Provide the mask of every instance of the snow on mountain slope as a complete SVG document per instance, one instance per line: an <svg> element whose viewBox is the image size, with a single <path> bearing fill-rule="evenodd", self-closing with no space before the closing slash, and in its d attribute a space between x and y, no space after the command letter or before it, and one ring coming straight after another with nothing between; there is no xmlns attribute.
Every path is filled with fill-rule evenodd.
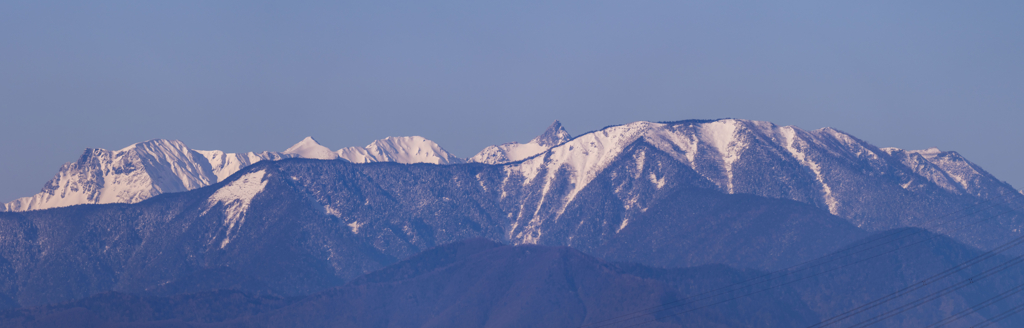
<svg viewBox="0 0 1024 328"><path fill-rule="evenodd" d="M908 151L920 155L939 168L946 173L949 177L963 188L963 190L970 194L979 196L983 188L983 180L991 180L995 178L982 169L964 158L959 154L955 152L943 152L935 148L931 148L926 150Z"/></svg>
<svg viewBox="0 0 1024 328"><path fill-rule="evenodd" d="M298 157L294 155L266 151L258 153L253 152L241 153L228 153L218 150L195 150L206 158L217 178L217 182L222 181L242 168L263 160L279 160L285 158Z"/></svg>
<svg viewBox="0 0 1024 328"><path fill-rule="evenodd" d="M683 127L643 121L611 127L585 134L551 149L541 156L531 158L521 163L511 165L511 170L523 176L527 185L541 174L545 185L550 185L560 170L565 169L571 172L574 188L569 194L569 200L610 163L629 145L641 139L651 144L691 166L695 164L695 157L698 153L715 157L722 172L707 172L711 175L725 175L725 179L716 182L727 191L731 192L731 165L739 158L741 151L748 146L737 133L740 125L751 121L729 120L709 121L696 127L692 125Z"/></svg>
<svg viewBox="0 0 1024 328"><path fill-rule="evenodd" d="M685 121L669 123L638 122L606 128L582 135L531 158L507 165L502 196L528 189L533 194L521 197L531 201L521 207L510 230L511 238L523 243L536 243L542 234L538 229L548 220L557 220L578 194L612 163L623 160L635 162L637 175L649 164L644 153L622 154L631 145L639 143L648 144L678 161L709 181L724 193L745 193L774 198L790 199L814 205L870 229L885 229L899 224L892 221L874 219L885 212L874 205L901 191L928 194L940 189L1003 201L1009 194L1020 199L1018 191L996 179L954 152L924 151L904 151L892 148L883 150L831 127L808 131L792 126L777 126L771 123L736 119L706 121ZM629 177L635 181L646 180L659 189L668 182L651 170L650 177ZM636 202L636 197L616 190L627 211Z"/></svg>
<svg viewBox="0 0 1024 328"><path fill-rule="evenodd" d="M249 173L222 187L209 197L205 211L208 211L219 204L224 206L225 220L224 224L227 229L224 239L220 242L220 248L224 248L229 243L233 232L241 228L245 220L245 215L254 197L266 187L267 183L265 179L266 173L264 169L258 171Z"/></svg>
<svg viewBox="0 0 1024 328"><path fill-rule="evenodd" d="M506 143L501 145L489 146L474 156L466 161L471 162L490 164L500 164L519 161L531 157L570 140L571 138L570 134L564 129L559 121L555 121L552 125L548 127L544 133L525 144L520 144L516 142Z"/></svg>
<svg viewBox="0 0 1024 328"><path fill-rule="evenodd" d="M340 149L335 153L339 157L354 163L391 162L410 164L415 163L450 164L461 163L463 161L445 150L431 140L418 136L409 136L405 137L390 137L374 141L365 147L349 147Z"/></svg>
<svg viewBox="0 0 1024 328"><path fill-rule="evenodd" d="M887 153L900 157L912 163L907 165L915 169L915 172L932 182L951 192L958 194L967 194L980 197L990 197L1003 194L1005 192L996 190L992 187L1006 184L954 151L942 151L936 148L932 148L921 150L903 150L896 148L883 148Z"/></svg>
<svg viewBox="0 0 1024 328"><path fill-rule="evenodd" d="M555 202L553 219L557 219L580 191L584 188L630 145L640 140L645 141L688 165L695 167L695 157L699 152L716 158L724 172L715 172L715 176L725 175L727 179L714 181L726 191L732 192L730 166L739 156L739 152L747 146L737 135L738 125L748 121L731 120L709 121L700 125L679 126L668 124L641 121L623 125L609 127L582 135L555 147L538 156L530 158L520 163L511 164L507 171L510 176L520 176L523 180L522 185L540 184L539 203ZM524 228L516 235L524 243L536 243L542 233L536 229L544 224L545 215L540 212L544 205L537 205L533 214L520 212L516 223L511 230L515 231L522 224ZM552 185L567 176L571 188L564 194L550 200L548 193ZM644 156L636 157L638 169L644 166ZM503 190L511 188L521 188L515 184L502 186ZM657 179L651 179L655 183L659 183Z"/></svg>
<svg viewBox="0 0 1024 328"><path fill-rule="evenodd" d="M910 168L916 173L931 182L946 190L959 194L964 192L963 187L955 180L942 168L936 165L930 161L928 155L934 158L934 153L939 151L935 148L931 148L927 150L919 151L912 150L908 151L897 148L887 147L889 148L882 148L883 151L898 159L905 165ZM904 189L913 188L912 184L903 185Z"/></svg>

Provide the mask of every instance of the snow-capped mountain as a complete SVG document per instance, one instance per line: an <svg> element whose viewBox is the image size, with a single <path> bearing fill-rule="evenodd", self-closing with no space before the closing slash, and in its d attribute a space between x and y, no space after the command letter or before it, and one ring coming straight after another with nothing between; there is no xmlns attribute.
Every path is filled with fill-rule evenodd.
<svg viewBox="0 0 1024 328"><path fill-rule="evenodd" d="M189 149L181 141L157 139L134 144L119 150L87 149L77 161L63 165L56 176L45 185L40 193L33 196L20 198L4 205L4 211L23 211L92 203L135 203L163 193L185 191L216 183L240 168L261 160L282 158L289 156L275 153L226 153L218 151L197 151Z"/></svg>
<svg viewBox="0 0 1024 328"><path fill-rule="evenodd" d="M333 160L339 158L337 153L322 145L311 137L306 137L301 141L290 147L282 153L287 154L294 155L301 158L305 158L329 160Z"/></svg>
<svg viewBox="0 0 1024 328"><path fill-rule="evenodd" d="M485 238L507 244L532 244L568 246L609 261L640 263L661 268L719 264L774 271L837 251L872 232L917 226L952 238L948 240L985 250L1018 236L1024 225L1024 195L952 152L881 149L835 129L808 130L758 121L723 119L660 123L638 122L588 132L523 160L495 165L388 165L294 158L253 163L208 188L164 195L143 203L74 207L24 213L0 213L0 268L18 274L0 276L0 295L18 295L19 304L42 304L84 297L106 290L138 292L174 281L190 286L194 277L211 274L221 282L252 277L295 296L327 288L435 246L469 238ZM210 184L216 173L179 164L177 172L204 172L191 185ZM177 145L183 162L205 160L203 154ZM68 278L97 282L86 287L58 284ZM242 156L224 154L220 163L240 166ZM82 168L120 169L83 160ZM226 268L229 276L216 276Z"/></svg>
<svg viewBox="0 0 1024 328"><path fill-rule="evenodd" d="M894 203L900 197L922 197L940 190L949 194L978 197L982 200L1020 202L1021 193L954 152L935 149L917 150L879 148L833 128L824 128L811 131L764 122L733 119L661 123L641 122L613 126L572 138L557 120L544 133L525 144L511 143L488 147L467 161L490 164L505 164L504 193L515 193L536 184L540 189L533 213L519 212L513 229L523 243L536 239L535 227L559 217L579 193L638 142L651 147L701 176L702 181L727 194L743 193L809 203L871 230L905 226L928 226L925 217L900 216L895 208L927 206L922 202ZM464 162L428 139L416 137L387 137L363 147L350 147L332 151L309 136L283 152L244 153L192 150L177 141L151 140L116 151L89 148L79 161L66 164L39 194L4 204L5 211L21 211L90 203L137 202L162 193L190 190L219 182L238 170L261 160L289 158L342 159L355 163L383 162L453 164ZM639 180L648 181L658 188L672 182L656 170L648 172L645 152L633 154ZM627 208L642 208L643 198L626 191L617 192ZM890 208L880 208L876 204L891 204Z"/></svg>
<svg viewBox="0 0 1024 328"><path fill-rule="evenodd" d="M706 183L726 194L750 194L772 198L793 200L813 205L845 218L860 227L873 231L907 226L934 227L939 221L928 215L941 206L948 206L956 196L968 196L1024 209L1024 200L1018 191L954 152L945 152L935 149L906 151L894 148L881 149L831 127L809 131L791 126L779 126L766 122L732 119L703 121L685 121L665 123L639 122L610 127L582 135L548 150L538 156L506 166L502 194L515 193L519 190L537 190L538 194L523 207L532 211L518 211L511 233L515 242L532 243L538 242L547 221L557 222L576 197L599 176L611 174L620 186L612 190L628 215L621 227L628 225L629 210L644 210L644 203L652 196L638 191L636 184L644 182L658 189L675 182L665 176L664 162L652 163L650 159L656 153L666 155L698 175L694 183ZM608 168L623 161L636 166L623 172L609 173ZM934 199L940 192L951 196L941 201ZM630 174L632 179L615 178L614 174Z"/></svg>
<svg viewBox="0 0 1024 328"><path fill-rule="evenodd" d="M364 147L349 147L340 149L336 153L338 157L354 163L389 162L393 162L410 164L415 163L450 164L462 163L464 161L446 151L433 141L419 136L409 136L407 137L389 137L375 141Z"/></svg>
<svg viewBox="0 0 1024 328"><path fill-rule="evenodd" d="M467 162L473 162L489 164L500 164L519 161L536 155L556 146L571 140L570 134L564 129L559 121L555 121L552 125L548 127L544 133L527 143L523 144L516 142L507 143L493 146L489 146L477 154L467 160Z"/></svg>
<svg viewBox="0 0 1024 328"><path fill-rule="evenodd" d="M84 204L135 203L163 193L186 191L206 186L223 180L240 169L263 160L277 160L285 158L304 158L330 160L343 159L358 163L381 162L450 164L462 162L432 141L419 136L407 137L390 137L375 141L366 147L350 147L333 152L309 136L282 152L266 152L228 153L217 150L192 150L179 141L158 139L137 143L116 151L88 148L78 161L65 164L38 194L17 199L2 206L1 211L25 211Z"/></svg>

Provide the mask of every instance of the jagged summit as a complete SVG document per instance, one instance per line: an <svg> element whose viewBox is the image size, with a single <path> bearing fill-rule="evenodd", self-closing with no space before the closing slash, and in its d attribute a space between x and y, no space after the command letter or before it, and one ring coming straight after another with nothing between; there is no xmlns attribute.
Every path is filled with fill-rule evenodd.
<svg viewBox="0 0 1024 328"><path fill-rule="evenodd" d="M546 129L544 133L532 140L531 143L535 143L544 147L553 147L563 143L571 139L571 135L563 128L561 123L557 120Z"/></svg>
<svg viewBox="0 0 1024 328"><path fill-rule="evenodd" d="M297 155L298 157L314 159L332 160L338 158L338 154L326 147L322 145L310 136L309 136L300 141L283 152L284 154Z"/></svg>
<svg viewBox="0 0 1024 328"><path fill-rule="evenodd" d="M562 144L572 139L571 135L565 130L560 122L556 120L540 135L529 142L524 144L514 142L488 147L466 161L489 164L500 164L520 161L548 150L554 147Z"/></svg>

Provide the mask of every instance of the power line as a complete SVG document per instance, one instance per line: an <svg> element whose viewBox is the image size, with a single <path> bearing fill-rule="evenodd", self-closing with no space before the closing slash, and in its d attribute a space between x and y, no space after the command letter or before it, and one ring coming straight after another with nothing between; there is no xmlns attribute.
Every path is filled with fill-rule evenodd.
<svg viewBox="0 0 1024 328"><path fill-rule="evenodd" d="M579 326L580 328L587 327L599 328L631 320L641 316L656 313L677 307L671 305L684 302L696 297L716 292L740 285L745 285L697 300L700 301L733 292L761 282L757 280L775 275L780 275L777 277L765 279L765 283L780 278L849 257L923 233L927 230L917 230L910 234L864 249L853 251L857 248L891 236L897 236L907 230L898 230L877 237L862 241L846 247L836 252L813 259L782 269L767 273L757 277L718 288L710 291L688 296L682 299L657 306L639 310L612 318ZM938 217L943 218L951 216L977 208L979 209L961 217L972 215L1001 204L990 202L986 206L979 208L983 203L978 203L960 210ZM992 219L1003 213L962 225L951 231L957 231ZM933 229L957 221L947 221L944 223L931 228ZM663 307L664 309L649 313L644 313ZM807 267L797 270L793 270L804 265ZM907 247L918 244L916 243Z"/></svg>
<svg viewBox="0 0 1024 328"><path fill-rule="evenodd" d="M645 315L655 313L672 308L670 307L650 313L641 313L683 302L701 296L709 294L732 287L736 288L695 300L699 301L730 293L745 288L750 287L761 282L756 280L781 273L778 277L769 278L762 282L768 282L777 278L781 278L802 271L813 268L813 265L799 270L785 272L788 270L813 261L822 259L818 258L784 269L775 271L747 280L729 285L716 289L698 294L692 295L682 299L657 306L633 312L614 318L581 326L582 327L592 326L595 328L599 328L623 322ZM873 239L872 241L878 240L890 236L897 235L907 230L902 230ZM888 243L883 244L863 250L861 252L876 248ZM614 322L604 323L612 320L617 320ZM912 234L903 237L910 237ZM856 245L850 248L860 246ZM820 265L828 263L826 262ZM737 286L743 284L743 286Z"/></svg>
<svg viewBox="0 0 1024 328"><path fill-rule="evenodd" d="M991 268L976 275L968 278L958 283L932 293L923 297L881 314L873 318L861 322L846 328L865 327L874 324L904 312L948 294L974 283L975 280L980 280L988 277L996 273L1001 272L1024 261L1024 257L1019 256L999 266Z"/></svg>
<svg viewBox="0 0 1024 328"><path fill-rule="evenodd" d="M963 318L972 313L976 313L978 309L982 309L987 307L1010 296L1014 295L1024 290L1024 283L1017 286L973 306L971 306L940 321L925 327L926 328L937 328Z"/></svg>
<svg viewBox="0 0 1024 328"><path fill-rule="evenodd" d="M983 328L1002 320L1019 312L1024 310L1024 304L1021 304L996 316L992 318L988 319L988 321L974 327L977 328Z"/></svg>
<svg viewBox="0 0 1024 328"><path fill-rule="evenodd" d="M678 313L673 313L669 315L679 315L755 294L815 277L854 265L868 261L904 248L909 248L942 236L937 234L931 237L908 245L898 246L894 249L851 263L798 279L783 283L776 286L771 286L769 278L769 287L753 292ZM590 324L585 326L603 327L628 321L644 316L668 311L689 304L684 303L666 307L663 305L635 312L599 322ZM840 258L848 257L916 235L927 231L922 229L893 240L862 250L852 253ZM993 219L1003 214L1014 212L1009 210L962 226L953 230L955 231ZM693 302L705 300L753 286L753 283L743 286L727 291L695 300ZM671 304L684 302L694 297L715 292L710 291L668 303ZM811 266L796 271L782 272L780 278L815 267ZM780 270L747 281L752 281L762 277L773 275L784 270ZM828 257L835 254L831 254L803 263L808 263ZM962 212L982 204L978 204L953 213ZM742 282L714 290L720 290L744 283ZM651 321L647 320L628 327L631 327ZM839 258L815 265L820 266ZM992 204L981 209L992 207L998 204ZM860 245L856 245L846 249L851 250ZM604 322L609 322L601 325L595 325ZM873 239L878 240L886 236ZM859 243L864 245L870 242ZM789 267L794 268L801 265ZM665 307L659 310L655 309Z"/></svg>
<svg viewBox="0 0 1024 328"><path fill-rule="evenodd" d="M787 285L815 277L840 269L868 261L873 259L896 251L902 248L906 248L918 245L939 237L942 235L936 235L931 237L906 246L899 246L895 249L852 263L835 268L816 274L791 281L775 286L771 286L757 291L717 302L688 310L681 313L672 312L669 316L675 316L687 313L712 306L721 304L744 297ZM636 316L627 320L634 319L646 315L655 314L668 311L687 304L681 304L664 309ZM634 327L652 321L651 319L635 324L626 327ZM1010 210L1001 214L1012 212L1014 211Z"/></svg>
<svg viewBox="0 0 1024 328"><path fill-rule="evenodd" d="M924 279L868 303L864 304L840 314L808 327L806 328L814 328L827 326L843 320L865 311L879 306L897 298L924 287L941 279L943 279L966 268L992 257L1024 242L1024 234L1007 242L994 249L984 253L976 257Z"/></svg>

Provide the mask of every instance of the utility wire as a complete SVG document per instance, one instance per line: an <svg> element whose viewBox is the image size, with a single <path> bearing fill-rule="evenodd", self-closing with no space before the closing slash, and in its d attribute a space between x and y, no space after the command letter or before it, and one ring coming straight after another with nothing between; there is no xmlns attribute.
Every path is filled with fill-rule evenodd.
<svg viewBox="0 0 1024 328"><path fill-rule="evenodd" d="M808 279L864 262L868 261L904 248L909 248L942 236L937 234L929 238L915 242L911 244L902 246L898 246L894 249L851 263L830 269L822 272L798 279L780 284L776 286L772 286L769 278L769 287L746 294L689 310L679 313L674 312L669 315L678 315L720 304L740 298ZM648 315L664 312L683 306L690 304L684 303L670 306L663 305L635 312L599 322L589 324L584 326L603 327L620 323ZM856 252L855 252L844 257L852 256L882 246L922 233L927 230L919 230L911 234L908 234L900 238ZM972 225L978 224L995 218L1003 214L1014 212L1011 209L965 225L951 231L957 231ZM745 288L754 286L751 284L748 286L744 286L706 297L694 300L692 303L709 299ZM696 296L707 294L714 291L710 291L668 303L671 304L684 302ZM784 277L800 271L806 270L812 267L808 267L799 270L787 272L782 272L780 277ZM778 273L787 269L783 269L762 276L762 277ZM992 207L998 204L993 204L981 209ZM726 287L734 286L743 283L741 282ZM970 208L952 213L962 212L971 208ZM650 319L639 324L650 322ZM858 246L855 245L847 249L851 249ZM660 310L655 310L660 307L665 307ZM789 268L794 268L801 265L797 265ZM883 238L883 236L875 239L876 240ZM972 206L973 207L980 206L980 204ZM804 262L805 263L812 262L815 260ZM717 289L718 290L725 289L725 287ZM821 258L830 256L826 255ZM981 212L979 211L970 214Z"/></svg>
<svg viewBox="0 0 1024 328"><path fill-rule="evenodd" d="M1019 312L1024 310L1024 304L1021 304L996 316L992 318L988 319L988 321L980 324L981 325L974 326L974 328L983 328L1002 320Z"/></svg>
<svg viewBox="0 0 1024 328"><path fill-rule="evenodd" d="M836 252L782 269L767 273L760 276L705 292L688 296L682 299L657 306L639 310L608 319L579 326L580 328L587 327L599 328L631 320L637 317L652 314L646 312L664 307L667 309L674 308L673 304L687 301L695 297L702 296L740 285L745 285L730 290L696 300L698 301L722 295L746 288L758 283L760 279L767 278L765 282L790 275L855 255L911 237L922 233L927 230L917 230L912 233L903 236L871 247L853 252L854 249L888 237L897 236L907 230L896 231L855 243ZM1000 204L990 202L986 206L979 208L983 203L979 203L950 213L938 218L944 218L976 208L977 210L961 217L970 216ZM967 227L987 221L994 217L989 217L978 221L966 224L951 231L958 231ZM948 221L932 228L936 228L957 221ZM793 270L804 265L807 267L797 270ZM777 277L770 277L774 275L780 275ZM811 263L821 261L818 263Z"/></svg>
<svg viewBox="0 0 1024 328"><path fill-rule="evenodd" d="M940 321L925 327L926 328L937 328L948 324L965 317L970 314L978 312L977 310L985 308L995 303L1020 292L1024 290L1024 283L1017 286L973 306L971 306Z"/></svg>
<svg viewBox="0 0 1024 328"><path fill-rule="evenodd" d="M664 312L671 312L668 316L676 316L712 306L721 304L744 297L787 285L815 277L840 269L868 261L873 259L899 250L903 248L907 248L912 247L942 236L943 235L935 235L935 236L904 246L899 246L895 249L852 263L835 268L809 276L780 284L776 286L772 286L753 292L731 298L678 313L670 310L688 304L682 304L644 314L642 315L649 315ZM650 319L625 327L633 327L653 321L655 319ZM630 320L642 316L640 315L626 320ZM1012 210L999 214L1014 212Z"/></svg>
<svg viewBox="0 0 1024 328"><path fill-rule="evenodd" d="M896 308L888 311L872 318L861 322L846 328L865 327L877 323L931 301L960 289L974 283L974 281L983 279L1021 263L1024 262L1024 257L1019 256L999 266L991 268L976 275L968 278L958 283L942 289Z"/></svg>
<svg viewBox="0 0 1024 328"><path fill-rule="evenodd" d="M866 303L813 325L806 328L815 328L828 326L870 309L874 308L924 287L939 280L946 278L969 267L1003 252L1024 242L1024 234L1007 242L994 249L984 253L976 257L924 279L868 303Z"/></svg>

